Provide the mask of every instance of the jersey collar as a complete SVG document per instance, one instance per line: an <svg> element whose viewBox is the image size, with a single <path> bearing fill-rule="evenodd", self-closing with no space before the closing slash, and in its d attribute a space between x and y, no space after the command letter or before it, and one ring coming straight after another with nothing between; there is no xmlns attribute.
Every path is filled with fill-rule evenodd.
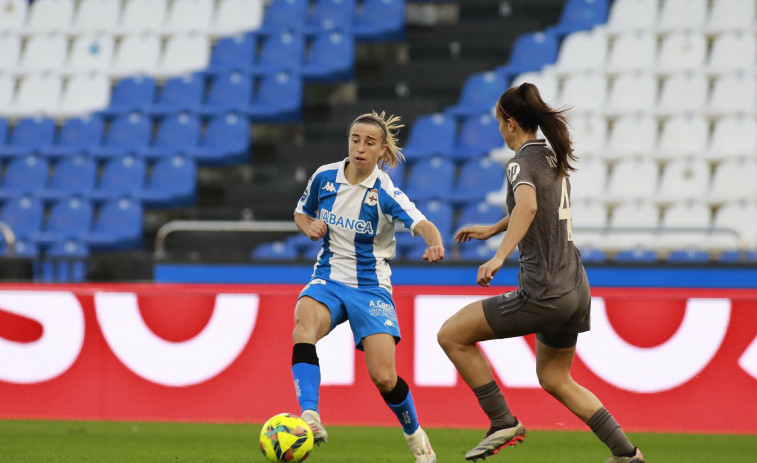
<svg viewBox="0 0 757 463"><path fill-rule="evenodd" d="M378 175L379 170L377 165L372 172L366 179L358 184L368 188L374 188ZM346 166L349 161L349 156L340 164L337 174L336 181L342 184L350 184L346 177L344 172Z"/></svg>
<svg viewBox="0 0 757 463"><path fill-rule="evenodd" d="M528 146L546 146L546 140L544 139L533 139L535 140L531 140L527 141L521 146L516 154L520 154L523 150L525 148Z"/></svg>

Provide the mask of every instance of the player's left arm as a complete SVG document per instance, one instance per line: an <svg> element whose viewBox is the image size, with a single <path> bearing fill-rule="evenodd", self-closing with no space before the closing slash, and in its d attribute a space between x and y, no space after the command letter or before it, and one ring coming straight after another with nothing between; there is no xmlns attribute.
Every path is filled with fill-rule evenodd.
<svg viewBox="0 0 757 463"><path fill-rule="evenodd" d="M443 259L445 252L441 235L438 229L431 221L424 219L415 225L415 230L424 240L427 246L428 246L423 255L423 259L429 262L435 262Z"/></svg>

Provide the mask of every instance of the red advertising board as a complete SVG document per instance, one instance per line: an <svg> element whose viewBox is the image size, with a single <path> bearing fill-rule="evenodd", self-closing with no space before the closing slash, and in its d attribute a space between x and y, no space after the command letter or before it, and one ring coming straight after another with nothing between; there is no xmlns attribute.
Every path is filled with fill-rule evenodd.
<svg viewBox="0 0 757 463"><path fill-rule="evenodd" d="M299 412L290 373L293 309L301 285L165 285L161 284L69 285L0 285L0 418L35 418L236 422L261 422L281 411ZM757 290L600 288L593 290L592 331L580 335L572 377L595 393L628 431L652 431L757 433ZM436 332L443 321L466 303L507 288L398 286L394 295L403 339L397 349L397 371L410 384L422 425L429 427L485 427L487 422L473 395L436 344ZM317 345L322 368L321 415L327 424L395 425L395 419L368 378L362 354L355 350L350 329L342 325ZM534 338L522 338L481 343L514 414L533 429L582 429L586 427L539 387L534 370Z"/></svg>

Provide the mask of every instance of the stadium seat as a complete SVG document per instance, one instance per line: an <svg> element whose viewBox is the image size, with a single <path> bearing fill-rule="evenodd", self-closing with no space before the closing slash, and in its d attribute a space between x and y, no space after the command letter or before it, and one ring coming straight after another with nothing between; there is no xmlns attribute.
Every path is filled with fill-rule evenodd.
<svg viewBox="0 0 757 463"><path fill-rule="evenodd" d="M510 84L510 87L518 86L525 82L533 83L538 89L543 100L549 104L554 105L559 95L559 80L557 75L550 70L544 70L542 71L526 72L515 77Z"/></svg>
<svg viewBox="0 0 757 463"><path fill-rule="evenodd" d="M651 30L637 30L620 33L612 40L612 44L609 52L607 65L605 71L611 74L617 74L638 71L643 71L651 69L654 65L657 52L657 37Z"/></svg>
<svg viewBox="0 0 757 463"><path fill-rule="evenodd" d="M443 242L450 240L453 232L453 219L454 211L451 205L445 201L434 199L417 201L416 206L421 213L439 229ZM402 225L397 225L398 231L395 236L398 253L405 256L412 249L416 249L413 252L415 258L420 259L426 247L425 241L419 236L413 237L411 233ZM417 200L414 196L410 200Z"/></svg>
<svg viewBox="0 0 757 463"><path fill-rule="evenodd" d="M607 254L601 249L591 246L585 246L579 249L581 256L581 261L584 263L605 263L609 260Z"/></svg>
<svg viewBox="0 0 757 463"><path fill-rule="evenodd" d="M121 115L113 120L110 124L106 134L102 145L89 147L88 153L97 158L116 158L133 153L147 146L149 142L152 130L152 125L149 118L139 113L134 113Z"/></svg>
<svg viewBox="0 0 757 463"><path fill-rule="evenodd" d="M650 249L660 222L659 208L649 200L632 200L621 203L612 209L608 222L608 226L602 242L605 248L617 250L628 250L640 247Z"/></svg>
<svg viewBox="0 0 757 463"><path fill-rule="evenodd" d="M304 28L308 16L309 8L309 2L306 0L271 0L264 13L262 22L257 32L269 34L276 34L286 30L301 32Z"/></svg>
<svg viewBox="0 0 757 463"><path fill-rule="evenodd" d="M655 196L655 200L659 203L666 203L684 200L704 200L710 179L710 167L708 162L703 159L695 157L688 157L674 160L664 166L660 179L658 192Z"/></svg>
<svg viewBox="0 0 757 463"><path fill-rule="evenodd" d="M579 156L596 156L603 155L608 131L608 121L602 116L595 113L588 113L586 114L570 114L569 119L572 129L572 139L574 152Z"/></svg>
<svg viewBox="0 0 757 463"><path fill-rule="evenodd" d="M27 195L10 199L4 202L0 216L0 221L9 226L13 231L17 240L26 240L34 233L39 231L42 225L44 214L44 208L40 199L32 196Z"/></svg>
<svg viewBox="0 0 757 463"><path fill-rule="evenodd" d="M685 113L702 113L706 108L709 89L709 81L705 75L696 71L685 71L668 75L664 80L657 103L654 109L654 113L658 116L667 117L678 115Z"/></svg>
<svg viewBox="0 0 757 463"><path fill-rule="evenodd" d="M719 117L731 115L735 113L742 113L753 114L755 106L757 106L757 78L750 72L737 72L723 75L715 78L713 82L711 95L707 109L708 114L712 117Z"/></svg>
<svg viewBox="0 0 757 463"><path fill-rule="evenodd" d="M92 230L82 237L82 241L88 245L92 251L106 250L133 249L141 248L143 242L143 209L140 203L130 198L121 198L107 201L97 210Z"/></svg>
<svg viewBox="0 0 757 463"><path fill-rule="evenodd" d="M462 121L453 147L444 154L446 156L456 160L461 161L471 158L483 156L492 150L500 147L502 143L502 138L498 128L499 124L498 120L489 113L471 117Z"/></svg>
<svg viewBox="0 0 757 463"><path fill-rule="evenodd" d="M674 32L664 36L661 41L659 53L657 57L657 61L654 67L654 71L659 74L666 74L683 71L702 69L705 63L708 47L708 43L704 34L698 31L686 31L682 32Z"/></svg>
<svg viewBox="0 0 757 463"><path fill-rule="evenodd" d="M743 156L752 157L757 150L757 118L750 115L735 115L727 115L719 119L714 122L709 145L705 148L704 157L714 161Z"/></svg>
<svg viewBox="0 0 757 463"><path fill-rule="evenodd" d="M280 261L295 260L298 258L299 254L296 248L285 241L277 241L273 242L263 243L255 247L251 253L251 259L257 261L273 260Z"/></svg>
<svg viewBox="0 0 757 463"><path fill-rule="evenodd" d="M704 29L708 34L717 34L732 31L750 31L753 27L753 23L757 6L752 0L713 0L706 22Z"/></svg>
<svg viewBox="0 0 757 463"><path fill-rule="evenodd" d="M106 33L88 33L77 37L73 42L71 53L64 66L61 70L67 74L76 74L95 71L102 73L108 73L115 49L115 41L113 37Z"/></svg>
<svg viewBox="0 0 757 463"><path fill-rule="evenodd" d="M75 35L106 32L110 33L115 30L118 23L121 7L121 2L118 0L81 0L80 2L69 30L70 34Z"/></svg>
<svg viewBox="0 0 757 463"><path fill-rule="evenodd" d="M0 73L0 117L4 112L2 108L9 108L13 99L15 91L15 78L9 74ZM0 137L0 146L4 143L5 139Z"/></svg>
<svg viewBox="0 0 757 463"><path fill-rule="evenodd" d="M682 115L674 116L663 123L660 138L654 151L655 158L664 161L668 161L691 156L699 156L707 145L709 140L710 124L703 116L692 114L684 114Z"/></svg>
<svg viewBox="0 0 757 463"><path fill-rule="evenodd" d="M405 0L363 0L362 7L358 10L353 31L355 35L356 40L364 42L387 42L401 40L405 37Z"/></svg>
<svg viewBox="0 0 757 463"><path fill-rule="evenodd" d="M485 113L490 113L501 95L508 87L503 75L495 72L489 71L490 72L477 73L468 77L463 85L460 96L456 104L445 109L445 113L449 115L461 118L475 116Z"/></svg>
<svg viewBox="0 0 757 463"><path fill-rule="evenodd" d="M124 8L121 14L119 23L115 33L121 35L128 35L149 32L156 33L161 31L164 24L167 12L168 0L130 0L124 3Z"/></svg>
<svg viewBox="0 0 757 463"><path fill-rule="evenodd" d="M306 21L304 29L306 34L317 34L337 30L350 33L354 24L356 13L356 0L318 0L315 3L312 13Z"/></svg>
<svg viewBox="0 0 757 463"><path fill-rule="evenodd" d="M67 32L72 22L75 4L73 0L37 0L32 2L29 8L27 21L23 31L30 35L37 35L42 33L55 32Z"/></svg>
<svg viewBox="0 0 757 463"><path fill-rule="evenodd" d="M260 79L254 94L252 104L245 109L245 113L251 122L291 122L300 120L302 116L302 109L304 93L304 84L301 75L285 71L280 71L274 74L263 75Z"/></svg>
<svg viewBox="0 0 757 463"><path fill-rule="evenodd" d="M645 156L652 157L657 140L658 134L658 123L655 118L648 114L629 114L616 119L608 136L604 157L608 160L615 160L622 159L632 156Z"/></svg>
<svg viewBox="0 0 757 463"><path fill-rule="evenodd" d="M16 33L19 33L23 31L26 23L29 5L30 3L26 0L0 0L0 31Z"/></svg>
<svg viewBox="0 0 757 463"><path fill-rule="evenodd" d="M6 120L2 118L0 118L0 146L4 146L7 138L8 132L8 124Z"/></svg>
<svg viewBox="0 0 757 463"><path fill-rule="evenodd" d="M642 112L651 112L656 104L658 83L656 78L651 73L645 72L635 72L620 75L616 77L610 87L607 99L607 105L605 109L605 114L609 116L621 116L626 114Z"/></svg>
<svg viewBox="0 0 757 463"><path fill-rule="evenodd" d="M754 34L741 31L733 31L724 33L714 38L709 56L706 66L706 71L711 74L723 74L731 72L740 71L748 72L754 69L757 64L757 38Z"/></svg>
<svg viewBox="0 0 757 463"><path fill-rule="evenodd" d="M608 222L608 211L602 201L592 198L571 200L571 218L573 230L573 236L574 244L581 249L590 248L603 248L606 230Z"/></svg>
<svg viewBox="0 0 757 463"><path fill-rule="evenodd" d="M461 209L453 231L453 234L462 228L473 225L489 225L497 223L508 214L500 207L483 202L478 203L469 203Z"/></svg>
<svg viewBox="0 0 757 463"><path fill-rule="evenodd" d="M135 196L147 207L173 207L188 206L195 203L196 195L196 166L194 161L183 156L177 155L158 160L153 167L147 181L145 188L136 192Z"/></svg>
<svg viewBox="0 0 757 463"><path fill-rule="evenodd" d="M598 157L594 156L581 156L579 152L580 160L573 165L578 169L570 174L571 198L573 200L593 198L601 197L604 193L608 176L608 168L606 163Z"/></svg>
<svg viewBox="0 0 757 463"><path fill-rule="evenodd" d="M611 34L618 34L623 32L641 30L652 30L656 24L659 15L658 0L615 0L611 6L606 27L606 31Z"/></svg>
<svg viewBox="0 0 757 463"><path fill-rule="evenodd" d="M254 67L255 72L261 74L272 74L283 70L298 71L301 67L303 62L305 49L305 36L300 32L292 32L287 29L278 33L273 33L263 38L258 59Z"/></svg>
<svg viewBox="0 0 757 463"><path fill-rule="evenodd" d="M724 204L715 211L713 218L713 230L707 241L711 249L730 250L734 250L739 249L740 244L745 245L748 249L753 250L757 249L757 204L753 203L753 197L748 200L734 201ZM734 236L717 230L729 230L732 232L736 232L743 241L741 244Z"/></svg>
<svg viewBox="0 0 757 463"><path fill-rule="evenodd" d="M392 167L388 165L385 166L384 169L392 180L393 185L397 188L403 189L405 184L406 162L398 162L396 166Z"/></svg>
<svg viewBox="0 0 757 463"><path fill-rule="evenodd" d="M40 148L39 153L47 158L54 159L64 157L72 157L86 152L91 146L95 146L101 143L104 127L104 122L101 116L95 115L89 115L81 117L66 119L54 144Z"/></svg>
<svg viewBox="0 0 757 463"><path fill-rule="evenodd" d="M576 114L593 113L598 113L603 111L605 107L608 85L608 79L604 73L595 71L586 71L569 74L565 77L558 101L553 105L556 107L565 107L569 108L569 117L574 118Z"/></svg>
<svg viewBox="0 0 757 463"><path fill-rule="evenodd" d="M117 78L129 77L142 74L150 75L158 65L161 55L162 44L160 36L154 33L134 33L136 34L122 37L116 50L110 68L110 73L112 77ZM129 5L134 4L135 0L129 3Z"/></svg>
<svg viewBox="0 0 757 463"><path fill-rule="evenodd" d="M509 83L515 76L527 72L537 71L555 62L557 58L559 47L557 36L550 28L548 30L522 34L515 41L507 64L496 68L495 71L503 76L504 80Z"/></svg>
<svg viewBox="0 0 757 463"><path fill-rule="evenodd" d="M104 115L110 117L143 110L152 104L156 96L157 86L155 79L147 76L136 76L119 80L114 86L112 90L110 104L99 112Z"/></svg>
<svg viewBox="0 0 757 463"><path fill-rule="evenodd" d="M457 129L455 119L442 113L436 113L421 116L412 124L408 138L404 148L403 153L409 162L420 159L442 154L449 151L453 148Z"/></svg>
<svg viewBox="0 0 757 463"><path fill-rule="evenodd" d="M235 112L242 113L251 104L253 89L253 78L250 74L239 71L232 71L216 74L210 80L210 88L206 99L199 105L194 110L197 114L206 117L221 115L231 112Z"/></svg>
<svg viewBox="0 0 757 463"><path fill-rule="evenodd" d="M23 157L19 157L9 162L5 170L0 188L0 201L10 198L18 197L34 193L35 190L43 188L47 181L49 165L47 161L35 154L30 154Z"/></svg>
<svg viewBox="0 0 757 463"><path fill-rule="evenodd" d="M63 91L59 104L51 114L59 118L81 117L105 108L109 105L111 87L109 78L106 74L97 72L92 72L84 74L77 74L70 77Z"/></svg>
<svg viewBox="0 0 757 463"><path fill-rule="evenodd" d="M608 39L605 33L599 30L593 30L591 31L577 31L567 36L561 43L557 59L552 69L559 74L567 74L580 71L594 70L597 71L602 70L607 58L608 48Z"/></svg>
<svg viewBox="0 0 757 463"><path fill-rule="evenodd" d="M174 35L167 39L164 51L155 68L151 70L151 74L159 78L168 78L206 69L210 58L210 42L205 34L194 32L188 33L181 33Z"/></svg>
<svg viewBox="0 0 757 463"><path fill-rule="evenodd" d="M59 33L47 33L35 35L28 38L23 49L23 53L14 71L18 74L24 74L48 72L58 72L62 69L68 53L68 41L67 37Z"/></svg>
<svg viewBox="0 0 757 463"><path fill-rule="evenodd" d="M657 191L658 181L658 166L656 162L649 157L639 156L619 160L613 167L608 178L608 185L602 199L609 203L640 199L651 199L653 194Z"/></svg>
<svg viewBox="0 0 757 463"><path fill-rule="evenodd" d="M186 0L178 2L175 1L170 4L162 30L164 34L169 35L191 32L206 34L214 15L214 9L215 5L213 0Z"/></svg>
<svg viewBox="0 0 757 463"><path fill-rule="evenodd" d="M655 251L641 247L635 247L635 248L618 251L612 258L613 261L617 263L634 264L647 264L659 262L659 257Z"/></svg>
<svg viewBox="0 0 757 463"><path fill-rule="evenodd" d="M48 184L42 189L36 191L34 195L46 201L57 200L74 196L81 196L90 192L95 186L98 169L97 163L92 158L82 155L75 155L77 156L63 159L56 163Z"/></svg>
<svg viewBox="0 0 757 463"><path fill-rule="evenodd" d="M460 172L451 190L446 198L454 205L462 205L470 203L482 203L485 199L488 193L498 190L501 186L505 177L504 169L500 163L494 162L485 157L475 159L471 159L463 163L461 167Z"/></svg>
<svg viewBox="0 0 757 463"><path fill-rule="evenodd" d="M15 72L17 68L19 60L21 56L22 42L21 37L13 33L9 33L0 28L1 33L0 34L0 73L8 73ZM0 11L2 7L0 2Z"/></svg>
<svg viewBox="0 0 757 463"><path fill-rule="evenodd" d="M106 162L98 179L95 188L88 193L89 197L96 201L102 201L133 196L144 187L146 179L146 164L144 160L131 156L124 156L118 158L112 159Z"/></svg>
<svg viewBox="0 0 757 463"><path fill-rule="evenodd" d="M247 120L233 113L215 117L208 122L205 131L201 136L200 143L196 148L188 150L187 154L200 165L227 165L236 164L248 161L249 157L250 137L250 132Z"/></svg>
<svg viewBox="0 0 757 463"><path fill-rule="evenodd" d="M168 158L178 154L184 154L188 150L196 147L199 142L201 127L198 117L193 114L187 113L181 113L164 118L160 121L154 141L150 145L136 151L137 156L150 160L161 158Z"/></svg>
<svg viewBox="0 0 757 463"><path fill-rule="evenodd" d="M52 205L49 214L40 231L31 235L31 240L38 245L47 246L57 243L69 240L75 240L84 234L88 233L92 224L93 212L93 207L90 201L79 197L75 196L73 197L63 198Z"/></svg>
<svg viewBox="0 0 757 463"><path fill-rule="evenodd" d="M54 282L81 282L86 280L87 274L87 264L86 259L89 255L89 250L84 244L77 240L66 240L66 241L55 243L49 247L44 252L44 257L41 263L41 279L35 273L35 281Z"/></svg>
<svg viewBox="0 0 757 463"><path fill-rule="evenodd" d="M661 220L659 232L653 242L653 247L664 250L706 247L707 233L710 228L712 213L711 209L706 203L696 200L682 201L674 203L664 210Z"/></svg>
<svg viewBox="0 0 757 463"><path fill-rule="evenodd" d="M757 252L750 250L740 250L729 250L721 252L716 258L718 262L723 263L752 263L757 261Z"/></svg>
<svg viewBox="0 0 757 463"><path fill-rule="evenodd" d="M709 253L704 250L696 248L687 248L685 249L680 249L670 252L665 258L666 262L671 263L691 264L692 263L708 263L712 260Z"/></svg>
<svg viewBox="0 0 757 463"><path fill-rule="evenodd" d="M405 192L410 199L414 201L418 201L441 198L445 197L451 189L453 184L455 169L453 161L449 158L436 156L429 159L420 160L414 163L406 183Z"/></svg>
<svg viewBox="0 0 757 463"><path fill-rule="evenodd" d="M214 37L221 37L248 32L258 29L262 23L264 11L264 0L220 0L216 9L216 13L212 21L208 30L209 34Z"/></svg>
<svg viewBox="0 0 757 463"><path fill-rule="evenodd" d="M667 33L684 30L700 30L703 28L708 11L708 0L665 0L661 5L660 13L656 29L660 33Z"/></svg>
<svg viewBox="0 0 757 463"><path fill-rule="evenodd" d="M288 246L293 247L297 250L298 256L304 259L311 260L316 258L322 247L322 240L313 241L301 233L297 233L288 236L284 239Z"/></svg>
<svg viewBox="0 0 757 463"><path fill-rule="evenodd" d="M48 73L39 74L35 73L26 76L20 79L19 87L15 95L14 99L9 106L0 109L6 116L15 117L28 117L52 114L56 109L62 93L62 81L59 75Z"/></svg>
<svg viewBox="0 0 757 463"><path fill-rule="evenodd" d="M609 12L609 0L568 0L564 6L557 24L553 28L556 33L560 35L566 35L577 31L593 29L597 25L604 24L607 20Z"/></svg>
<svg viewBox="0 0 757 463"><path fill-rule="evenodd" d="M55 120L45 117L31 117L18 120L10 135L8 141L4 146L0 146L0 158L9 159L26 156L30 154L35 153L53 143L55 132Z"/></svg>
<svg viewBox="0 0 757 463"><path fill-rule="evenodd" d="M205 88L205 80L201 74L189 74L171 78L165 81L160 92L156 98L155 103L145 108L145 112L151 115L163 116L175 113L190 111L196 108L201 104Z"/></svg>
<svg viewBox="0 0 757 463"><path fill-rule="evenodd" d="M355 73L355 46L353 36L340 30L331 30L331 31L317 34L312 41L301 68L303 77L306 82L337 82L351 80Z"/></svg>
<svg viewBox="0 0 757 463"><path fill-rule="evenodd" d="M37 246L26 238L19 238L17 237L15 242L14 251L16 257L33 259L39 256L39 250ZM8 254L7 245L4 240L0 240L0 254L3 255Z"/></svg>
<svg viewBox="0 0 757 463"><path fill-rule="evenodd" d="M496 249L494 249L484 243L475 241L470 241L459 245L459 260L465 262L470 261L481 262L485 262L491 259L496 253Z"/></svg>
<svg viewBox="0 0 757 463"><path fill-rule="evenodd" d="M255 36L250 33L246 33L223 38L218 41L211 52L210 61L207 67L204 71L207 74L224 74L233 71L252 72L254 69L254 62L256 61L257 43Z"/></svg>
<svg viewBox="0 0 757 463"><path fill-rule="evenodd" d="M712 181L709 185L706 195L706 200L713 205L717 205L742 200L751 200L757 197L757 188L754 181L757 176L757 160L742 157L727 159L716 165L712 175Z"/></svg>

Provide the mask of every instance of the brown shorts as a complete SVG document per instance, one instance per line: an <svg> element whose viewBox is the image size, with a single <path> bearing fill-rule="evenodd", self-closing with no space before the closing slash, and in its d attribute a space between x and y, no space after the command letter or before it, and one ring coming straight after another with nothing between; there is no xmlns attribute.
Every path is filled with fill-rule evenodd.
<svg viewBox="0 0 757 463"><path fill-rule="evenodd" d="M519 289L500 295L487 298L482 301L485 317L492 330L501 338L516 337L534 333L541 342L553 348L565 348L575 346L577 341L577 333L590 330L590 310L591 300L588 280L584 274L580 285L563 296L547 299L531 299L525 291Z"/></svg>

